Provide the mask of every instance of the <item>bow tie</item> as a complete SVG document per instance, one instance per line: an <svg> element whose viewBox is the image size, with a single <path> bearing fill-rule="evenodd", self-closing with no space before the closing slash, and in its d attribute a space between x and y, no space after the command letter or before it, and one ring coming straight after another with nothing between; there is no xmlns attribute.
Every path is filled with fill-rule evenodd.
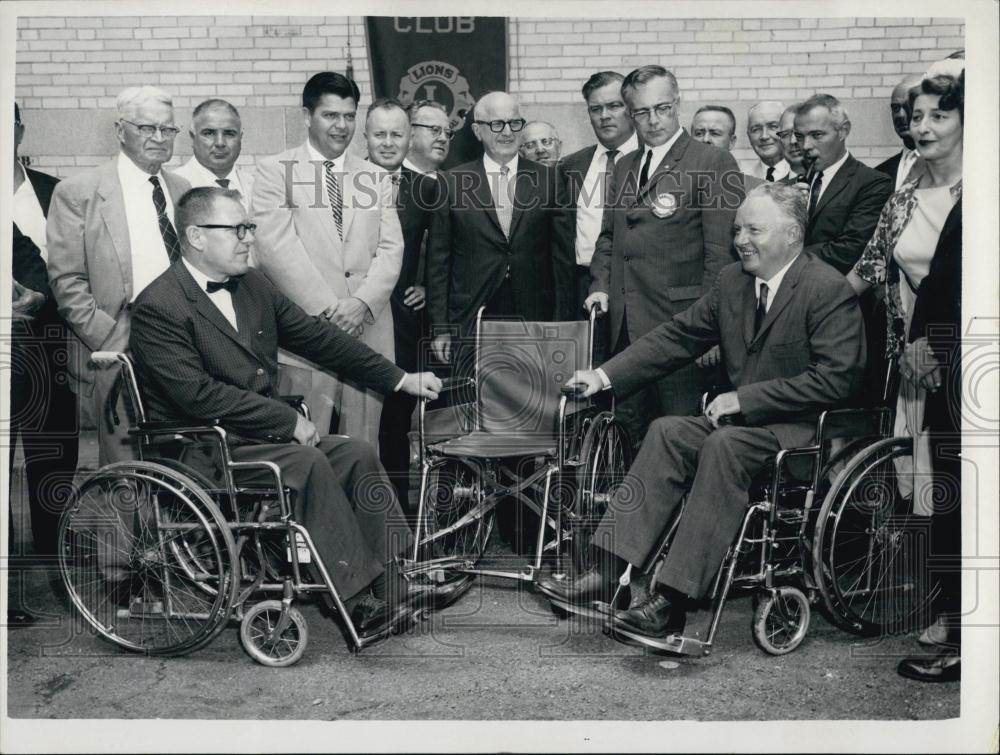
<svg viewBox="0 0 1000 755"><path fill-rule="evenodd" d="M207 293L211 294L223 289L227 290L231 293L235 292L239 283L239 277L229 277L225 282L209 281L206 284Z"/></svg>

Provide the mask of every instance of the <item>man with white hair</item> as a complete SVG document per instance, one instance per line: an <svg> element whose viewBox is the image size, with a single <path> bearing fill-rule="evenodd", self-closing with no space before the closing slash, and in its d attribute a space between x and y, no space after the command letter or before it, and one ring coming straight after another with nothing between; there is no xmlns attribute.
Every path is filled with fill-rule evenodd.
<svg viewBox="0 0 1000 755"><path fill-rule="evenodd" d="M100 464L133 458L127 431L128 423L123 401L117 407L105 405L118 373L113 369L95 369L89 362L89 353L98 350L127 350L132 304L136 296L177 258L180 247L173 223L173 206L190 184L160 168L171 158L176 134L171 96L154 86L128 87L118 95L115 128L121 151L111 161L67 178L56 186L51 199L47 225L48 265L52 291L61 316L71 328L69 368L77 394L89 407L98 431Z"/></svg>
<svg viewBox="0 0 1000 755"><path fill-rule="evenodd" d="M779 181L789 174L789 165L784 159L778 132L780 128L780 122L784 109L783 103L775 101L763 101L755 104L748 112L747 134L750 143L758 159L746 172L750 176L768 182Z"/></svg>

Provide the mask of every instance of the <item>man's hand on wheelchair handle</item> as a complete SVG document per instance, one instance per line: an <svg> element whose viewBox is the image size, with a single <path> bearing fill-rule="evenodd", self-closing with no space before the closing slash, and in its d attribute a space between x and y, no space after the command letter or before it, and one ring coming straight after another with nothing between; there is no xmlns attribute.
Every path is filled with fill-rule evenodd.
<svg viewBox="0 0 1000 755"><path fill-rule="evenodd" d="M583 397L589 397L604 389L604 384L599 374L594 370L574 371L570 379L564 383L564 388L571 389L575 389L576 395Z"/></svg>
<svg viewBox="0 0 1000 755"><path fill-rule="evenodd" d="M741 412L737 391L731 391L719 395L705 408L705 416L716 430L721 424L729 424L731 420L728 419Z"/></svg>
<svg viewBox="0 0 1000 755"><path fill-rule="evenodd" d="M297 413L296 424L293 435L295 441L304 446L316 446L320 441L320 436L314 424L303 416Z"/></svg>
<svg viewBox="0 0 1000 755"><path fill-rule="evenodd" d="M443 333L436 336L433 340L431 346L436 358L441 362L446 363L450 363L451 359L451 336L447 333Z"/></svg>
<svg viewBox="0 0 1000 755"><path fill-rule="evenodd" d="M583 307L589 313L591 307L597 304L599 308L598 313L600 315L607 313L609 304L608 294L604 292L595 292L586 297Z"/></svg>
<svg viewBox="0 0 1000 755"><path fill-rule="evenodd" d="M420 373L407 373L404 378L399 390L417 397L433 400L437 399L442 387L442 381L433 372L424 372Z"/></svg>

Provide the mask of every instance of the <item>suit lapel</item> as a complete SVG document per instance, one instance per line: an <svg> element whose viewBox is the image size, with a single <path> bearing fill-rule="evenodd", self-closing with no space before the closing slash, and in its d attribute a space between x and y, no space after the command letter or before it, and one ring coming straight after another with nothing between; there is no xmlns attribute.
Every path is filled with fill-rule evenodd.
<svg viewBox="0 0 1000 755"><path fill-rule="evenodd" d="M487 175L481 158L474 161L474 170L477 177L473 187L474 196L476 200L475 207L482 207L500 234L504 234L497 215L490 179Z"/></svg>
<svg viewBox="0 0 1000 755"><path fill-rule="evenodd" d="M823 210L833 199L837 195L847 187L854 175L856 171L858 163L853 157L849 155L843 166L837 172L834 176L832 181L821 198L812 214L813 219L817 217Z"/></svg>
<svg viewBox="0 0 1000 755"><path fill-rule="evenodd" d="M179 261L172 268L182 288L198 313L221 333L256 358L257 356L249 344L248 339L253 330L255 324L246 314L248 309L247 294L241 285L233 295L233 302L240 330L239 334L231 324L200 287L188 271L183 262Z"/></svg>
<svg viewBox="0 0 1000 755"><path fill-rule="evenodd" d="M758 340L764 336L790 302L794 294L794 290L797 285L801 269L806 260L804 253L800 253L787 271L762 323L759 331L751 343ZM756 301L753 306L750 311L751 333ZM756 299L754 288L752 285L751 290L753 294L752 299Z"/></svg>
<svg viewBox="0 0 1000 755"><path fill-rule="evenodd" d="M740 304L742 315L744 341L748 348L754 341L754 324L756 308L756 289L754 276L748 275L746 278L746 282Z"/></svg>
<svg viewBox="0 0 1000 755"><path fill-rule="evenodd" d="M303 143L294 154L293 174L296 182L293 191L294 202L304 219L308 218L309 223L318 223L332 248L339 253L343 245L338 233L327 193L325 178L325 169L322 161L313 162L307 146ZM344 177L338 177L342 182Z"/></svg>
<svg viewBox="0 0 1000 755"><path fill-rule="evenodd" d="M346 241L355 216L356 201L361 200L366 208L372 201L379 202L379 169L372 163L355 159L351 154L346 154L344 164L345 173L342 183L343 211L343 236ZM369 191L373 188L375 192L374 201Z"/></svg>
<svg viewBox="0 0 1000 755"><path fill-rule="evenodd" d="M97 191L102 200L99 211L107 229L118 260L126 290L126 301L132 298L132 264L130 248L130 240L124 202L123 192L117 172L117 158L106 165L102 172Z"/></svg>
<svg viewBox="0 0 1000 755"><path fill-rule="evenodd" d="M509 233L509 239L513 238L519 223L525 211L535 206L536 202L536 192L540 187L539 183L541 178L538 173L525 167L523 161L519 161L520 169L514 176L514 203L512 211L512 218Z"/></svg>
<svg viewBox="0 0 1000 755"><path fill-rule="evenodd" d="M674 144L649 176L646 184L639 193L639 201L652 190L659 178L673 170L684 156L690 140L687 132L682 130ZM639 155L644 155L645 149ZM641 164L639 170L641 171Z"/></svg>

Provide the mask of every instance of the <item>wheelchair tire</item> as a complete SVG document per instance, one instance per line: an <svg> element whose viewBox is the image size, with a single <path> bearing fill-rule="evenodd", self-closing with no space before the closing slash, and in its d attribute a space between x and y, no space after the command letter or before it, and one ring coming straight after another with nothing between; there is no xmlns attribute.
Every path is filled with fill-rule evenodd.
<svg viewBox="0 0 1000 755"><path fill-rule="evenodd" d="M485 498L485 469L476 459L445 458L444 463L429 470L422 511L421 559L428 560L445 558L460 561L471 567L477 563L485 551L494 522L493 510L475 515ZM470 518L461 526L442 535L466 517Z"/></svg>
<svg viewBox="0 0 1000 755"><path fill-rule="evenodd" d="M307 621L299 609L290 605L287 610L287 625L278 633L274 634L285 608L281 600L266 600L254 605L245 612L240 627L240 641L246 653L256 662L269 667L287 667L295 664L302 658L307 646L309 635Z"/></svg>
<svg viewBox="0 0 1000 755"><path fill-rule="evenodd" d="M596 416L588 429L581 447L580 458L581 463L577 471L577 488L572 510L566 513L565 523L568 528L574 565L579 574L595 566L594 549L590 547L590 537L600 520L615 489L620 485L632 462L632 447L626 430L614 417L611 412L602 412Z"/></svg>
<svg viewBox="0 0 1000 755"><path fill-rule="evenodd" d="M190 477L157 463L138 461L107 465L86 478L59 523L59 566L66 592L77 611L98 633L120 647L134 652L166 656L187 654L208 644L225 626L237 596L239 572L232 533L215 504Z"/></svg>
<svg viewBox="0 0 1000 755"><path fill-rule="evenodd" d="M814 578L829 616L841 628L862 635L877 635L911 629L926 622L927 590L923 582L926 571L926 533L917 523L924 517L912 517L912 504L901 495L895 464L897 459L912 454L912 439L897 437L878 441L856 454L834 480L820 510L813 539Z"/></svg>
<svg viewBox="0 0 1000 755"><path fill-rule="evenodd" d="M754 612L753 625L753 633L755 644L770 655L783 655L791 652L799 646L807 634L811 615L809 601L802 591L793 587L781 587L773 591L762 590Z"/></svg>

